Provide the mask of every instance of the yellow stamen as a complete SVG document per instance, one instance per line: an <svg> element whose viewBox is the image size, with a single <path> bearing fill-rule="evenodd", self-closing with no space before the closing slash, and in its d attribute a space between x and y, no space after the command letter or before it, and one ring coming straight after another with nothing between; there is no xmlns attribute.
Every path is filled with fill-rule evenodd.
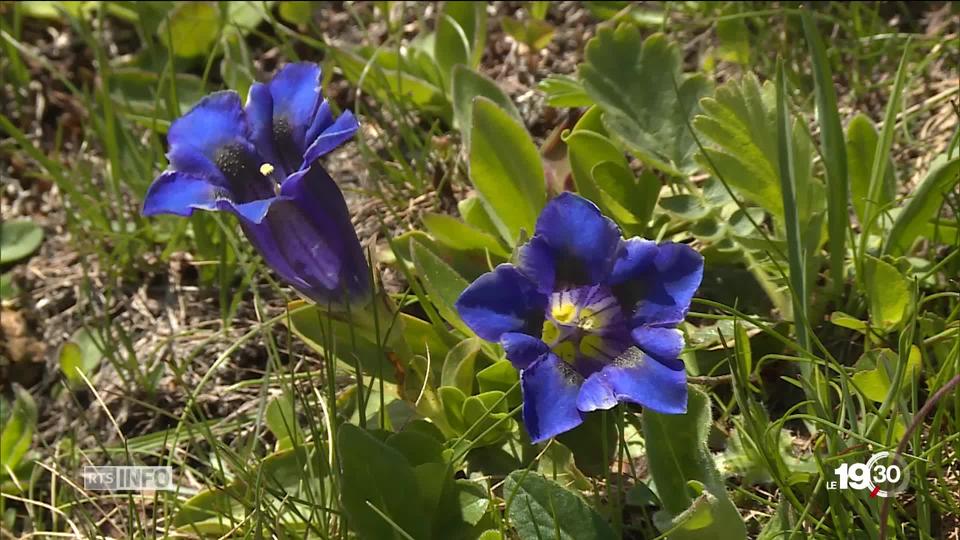
<svg viewBox="0 0 960 540"><path fill-rule="evenodd" d="M260 167L259 172L264 176L269 176L273 173L275 169L273 165L269 163L263 163Z"/></svg>
<svg viewBox="0 0 960 540"><path fill-rule="evenodd" d="M604 340L602 337L594 334L590 334L583 337L580 341L579 345L580 353L586 356L593 358L597 357L599 353L603 352Z"/></svg>
<svg viewBox="0 0 960 540"><path fill-rule="evenodd" d="M571 303L564 303L552 307L551 314L554 320L562 324L568 324L572 322L576 315L576 306Z"/></svg>
<svg viewBox="0 0 960 540"><path fill-rule="evenodd" d="M559 340L560 334L559 330L555 324L548 320L544 324L542 330L542 334L541 338L546 344L551 345L555 343Z"/></svg>

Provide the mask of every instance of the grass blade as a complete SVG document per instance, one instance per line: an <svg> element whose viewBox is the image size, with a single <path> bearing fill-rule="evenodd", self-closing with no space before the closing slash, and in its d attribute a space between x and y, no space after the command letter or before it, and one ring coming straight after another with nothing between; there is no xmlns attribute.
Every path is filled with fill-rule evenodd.
<svg viewBox="0 0 960 540"><path fill-rule="evenodd" d="M910 50L910 42L908 39L898 66L893 88L886 110L882 128L875 153L871 171L868 195L864 208L865 219L862 226L858 258L862 259L867 247L870 230L877 219L877 213L879 209L876 204L886 170L887 162L893 139L896 117L900 109L902 93L906 76L906 65Z"/></svg>
<svg viewBox="0 0 960 540"><path fill-rule="evenodd" d="M804 349L809 350L809 340L806 327L807 305L804 253L804 246L802 242L797 200L794 155L792 141L792 128L786 101L785 84L782 61L778 61L776 76L777 132L779 170L784 211L784 219L787 236L788 257L790 272L790 282L793 295L793 313L798 341Z"/></svg>
<svg viewBox="0 0 960 540"><path fill-rule="evenodd" d="M818 122L820 126L821 149L826 171L830 264L831 271L834 281L834 293L837 297L842 293L844 281L843 273L846 233L849 227L847 161L844 137L837 104L837 99L832 79L832 74L823 42L810 12L805 8L801 14L804 31L812 59L814 74Z"/></svg>

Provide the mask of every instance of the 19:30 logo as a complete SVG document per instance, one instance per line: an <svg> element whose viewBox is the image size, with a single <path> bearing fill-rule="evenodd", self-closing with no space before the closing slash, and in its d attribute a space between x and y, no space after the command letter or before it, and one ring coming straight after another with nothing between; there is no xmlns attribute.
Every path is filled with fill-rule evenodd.
<svg viewBox="0 0 960 540"><path fill-rule="evenodd" d="M901 456L896 456L891 459L891 452L883 451L872 455L866 463L842 464L833 471L839 480L828 482L827 489L846 489L865 490L869 491L870 497L889 497L894 496L906 490L909 482L909 473Z"/></svg>

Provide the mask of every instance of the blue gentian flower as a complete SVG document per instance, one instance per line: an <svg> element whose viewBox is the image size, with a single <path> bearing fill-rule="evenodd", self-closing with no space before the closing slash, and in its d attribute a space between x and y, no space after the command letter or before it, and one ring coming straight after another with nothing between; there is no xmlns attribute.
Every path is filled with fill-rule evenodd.
<svg viewBox="0 0 960 540"><path fill-rule="evenodd" d="M536 443L577 427L587 412L610 409L620 402L634 403L668 415L686 412L687 391L684 364L678 357L685 343L678 325L683 321L703 273L703 257L685 244L655 242L636 237L624 240L618 227L591 202L569 192L550 201L539 216L533 237L518 252L518 265L504 264L478 278L460 296L455 306L463 320L480 338L502 344L508 358L521 372L524 422L532 440Z"/></svg>
<svg viewBox="0 0 960 540"><path fill-rule="evenodd" d="M348 110L335 119L319 88L320 69L316 64L298 63L285 66L269 83L252 85L245 109L237 92L223 91L207 96L185 115L173 122L168 134L170 167L151 184L144 202L143 215L172 214L189 217L195 210L224 211L236 215L246 236L280 277L314 302L339 304L344 300L364 300L369 289L369 271L343 196L336 184L316 160L353 136L359 124Z"/></svg>

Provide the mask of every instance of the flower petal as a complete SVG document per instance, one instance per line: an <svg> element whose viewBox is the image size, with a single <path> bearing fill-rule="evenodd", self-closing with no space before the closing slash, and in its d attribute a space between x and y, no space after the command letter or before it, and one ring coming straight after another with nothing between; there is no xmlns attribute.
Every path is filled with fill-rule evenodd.
<svg viewBox="0 0 960 540"><path fill-rule="evenodd" d="M549 347L540 339L526 334L515 332L509 332L504 334L500 338L500 342L506 352L507 357L517 369L524 369L541 356L549 352Z"/></svg>
<svg viewBox="0 0 960 540"><path fill-rule="evenodd" d="M661 362L643 353L639 349L631 348L614 362L587 378L579 394L578 409L584 412L611 408L618 402L628 402L638 404L664 414L680 414L685 412L687 396L686 375L682 362L678 361Z"/></svg>
<svg viewBox="0 0 960 540"><path fill-rule="evenodd" d="M658 360L665 361L672 361L677 359L684 346L684 338L682 332L675 328L664 328L641 326L632 330L631 334L635 343L642 351Z"/></svg>
<svg viewBox="0 0 960 540"><path fill-rule="evenodd" d="M546 204L537 221L535 233L544 239L553 252L557 281L565 285L581 285L598 283L606 279L611 269L621 237L619 229L613 221L603 215L595 204L580 196L568 192L560 195Z"/></svg>
<svg viewBox="0 0 960 540"><path fill-rule="evenodd" d="M669 242L655 246L655 253L650 241L634 238L623 243L612 277L616 281L614 290L622 305L633 310L632 321L634 325L674 326L681 322L689 309L692 298L702 279L703 271L703 257L687 245Z"/></svg>
<svg viewBox="0 0 960 540"><path fill-rule="evenodd" d="M246 107L245 109L250 127L252 140L256 145L259 152L264 158L265 162L275 165L282 165L274 147L273 134L273 98L268 85L263 83L253 83L249 89ZM281 176L286 176L294 171L281 171Z"/></svg>
<svg viewBox="0 0 960 540"><path fill-rule="evenodd" d="M457 311L466 324L480 337L489 341L498 341L503 334L509 332L519 332L538 336L542 328L547 301L547 297L536 290L536 286L512 264L501 264L496 269L481 276L465 289L456 302Z"/></svg>
<svg viewBox="0 0 960 540"><path fill-rule="evenodd" d="M284 199L277 197L262 199L244 203L238 203L225 199L220 199L215 203L218 210L231 212L240 218L254 225L258 225L265 219L270 208L275 202Z"/></svg>
<svg viewBox="0 0 960 540"><path fill-rule="evenodd" d="M609 281L610 285L616 285L643 275L651 269L654 263L658 250L656 242L638 237L635 237L621 242Z"/></svg>
<svg viewBox="0 0 960 540"><path fill-rule="evenodd" d="M318 107L311 124L306 133L306 141L309 143L315 140L321 134L329 128L334 122L333 112L327 99L323 99Z"/></svg>
<svg viewBox="0 0 960 540"><path fill-rule="evenodd" d="M353 137L359 126L358 122L351 112L347 110L340 115L335 122L318 135L306 151L303 160L304 165L310 164L320 157L328 153L346 141ZM307 142L311 140L308 135Z"/></svg>
<svg viewBox="0 0 960 540"><path fill-rule="evenodd" d="M248 146L249 129L239 95L231 91L220 91L212 94L204 98L187 113L173 122L168 133L168 139L170 150L168 155L173 169L203 177L216 176L217 169L214 165L219 151L227 146L236 144Z"/></svg>
<svg viewBox="0 0 960 540"><path fill-rule="evenodd" d="M207 180L177 171L164 171L150 186L145 197L142 212L144 216L151 216L159 214L171 214L188 217L197 209L212 210L216 207L217 193L217 187Z"/></svg>
<svg viewBox="0 0 960 540"><path fill-rule="evenodd" d="M304 152L313 141L306 137L307 132L318 120L319 106L322 99L320 92L320 67L313 63L295 63L284 66L268 83L256 83L251 86L246 108L251 128L251 137L267 162L279 169L281 178L292 174L302 168Z"/></svg>
<svg viewBox="0 0 960 540"><path fill-rule="evenodd" d="M523 415L524 423L533 443L538 443L574 428L582 423L583 419L577 407L577 398L583 378L554 354L548 353L521 372L521 383L523 395Z"/></svg>
<svg viewBox="0 0 960 540"><path fill-rule="evenodd" d="M534 236L527 243L520 247L517 257L518 261L518 268L535 283L539 291L545 294L553 294L556 277L556 263L553 250L544 238L540 236Z"/></svg>
<svg viewBox="0 0 960 540"><path fill-rule="evenodd" d="M302 128L303 136L313 122L320 100L320 84L321 70L318 64L307 62L286 64L268 84L273 100L273 112L274 118L279 116L288 118Z"/></svg>
<svg viewBox="0 0 960 540"><path fill-rule="evenodd" d="M307 289L300 288L302 293L316 302L328 302L339 303L345 300L367 300L370 283L370 271L354 228L342 193L334 181L319 164L291 175L281 187L279 200L289 201L289 205L270 212L267 216L273 227L275 238L273 242L292 267L297 279L309 285Z"/></svg>

